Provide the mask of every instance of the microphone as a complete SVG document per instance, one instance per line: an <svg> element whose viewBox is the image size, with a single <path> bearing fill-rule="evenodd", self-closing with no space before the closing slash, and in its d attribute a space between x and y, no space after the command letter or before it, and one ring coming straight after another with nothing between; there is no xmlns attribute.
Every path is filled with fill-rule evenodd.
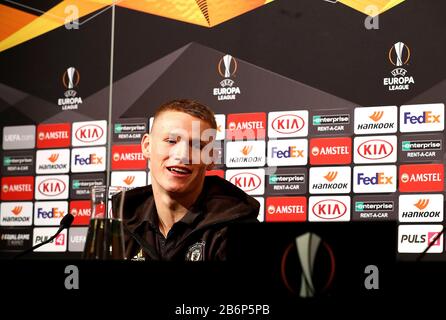
<svg viewBox="0 0 446 320"><path fill-rule="evenodd" d="M66 228L68 229L74 221L74 217L71 213L67 213L62 219L60 222L60 225L58 231L51 237L45 241L42 242L20 253L12 259L16 259L23 256L48 243L52 241Z"/></svg>
<svg viewBox="0 0 446 320"><path fill-rule="evenodd" d="M425 250L417 257L416 262L420 262L425 256L427 253L433 246L439 238L443 235L445 231L445 227L443 226L442 230L432 239ZM446 202L444 202L444 210L446 210Z"/></svg>

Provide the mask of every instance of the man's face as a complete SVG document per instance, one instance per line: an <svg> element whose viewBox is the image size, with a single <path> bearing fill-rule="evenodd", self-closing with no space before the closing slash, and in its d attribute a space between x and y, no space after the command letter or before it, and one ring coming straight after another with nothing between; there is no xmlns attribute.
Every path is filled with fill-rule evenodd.
<svg viewBox="0 0 446 320"><path fill-rule="evenodd" d="M150 168L152 179L152 185L156 184L169 193L175 193L185 195L193 191L201 188L205 176L206 170L211 168L213 164L209 156L212 156L212 143L215 138L215 130L212 130L208 123L200 119L185 113L176 111L165 111L157 116L152 126L151 133L144 136L142 142L142 149L143 153L150 161Z"/></svg>

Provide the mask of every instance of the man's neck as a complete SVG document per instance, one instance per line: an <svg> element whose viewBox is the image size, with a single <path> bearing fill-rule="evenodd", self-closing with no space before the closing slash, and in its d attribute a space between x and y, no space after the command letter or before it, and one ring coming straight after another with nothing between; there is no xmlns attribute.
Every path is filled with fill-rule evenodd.
<svg viewBox="0 0 446 320"><path fill-rule="evenodd" d="M158 216L160 232L166 237L173 225L175 223L182 219L195 202L201 192L201 190L192 196L190 194L185 197L183 197L172 194L166 192L155 183L153 183L152 187L154 198Z"/></svg>

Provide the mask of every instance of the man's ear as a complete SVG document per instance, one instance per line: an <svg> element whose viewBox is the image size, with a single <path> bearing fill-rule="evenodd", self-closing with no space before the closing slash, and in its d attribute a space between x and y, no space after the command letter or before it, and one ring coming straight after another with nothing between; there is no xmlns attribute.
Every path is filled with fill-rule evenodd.
<svg viewBox="0 0 446 320"><path fill-rule="evenodd" d="M152 138L150 134L146 133L143 137L141 141L141 149L144 156L146 158L150 160L151 148L151 138Z"/></svg>

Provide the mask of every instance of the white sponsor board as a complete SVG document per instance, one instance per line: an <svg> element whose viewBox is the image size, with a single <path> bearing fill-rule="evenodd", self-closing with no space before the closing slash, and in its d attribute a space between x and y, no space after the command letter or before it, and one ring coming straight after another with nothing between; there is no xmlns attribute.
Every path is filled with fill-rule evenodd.
<svg viewBox="0 0 446 320"><path fill-rule="evenodd" d="M70 149L50 149L48 150L38 150L36 154L36 174L49 174L68 173L70 168Z"/></svg>
<svg viewBox="0 0 446 320"><path fill-rule="evenodd" d="M444 104L440 103L435 104L428 104L408 105L404 105L400 107L400 132L417 132L440 131L444 130L445 115Z"/></svg>
<svg viewBox="0 0 446 320"><path fill-rule="evenodd" d="M361 107L355 108L354 113L354 122L355 126L354 130L355 134L366 134L389 133L395 133L397 129L398 112L396 106L384 106L380 107Z"/></svg>
<svg viewBox="0 0 446 320"><path fill-rule="evenodd" d="M65 252L67 247L67 229L64 229L58 236L49 243L42 246L34 250L36 252ZM56 227L43 227L39 228L33 228L33 246L45 241L53 236L57 232L58 228Z"/></svg>
<svg viewBox="0 0 446 320"><path fill-rule="evenodd" d="M310 168L310 173L309 192L313 194L336 194L349 193L351 189L351 168L348 166L343 166L341 167L314 167Z"/></svg>
<svg viewBox="0 0 446 320"><path fill-rule="evenodd" d="M350 221L351 214L350 209L351 208L349 196L313 196L309 198L308 214L308 218L310 222L327 222L346 221Z"/></svg>
<svg viewBox="0 0 446 320"><path fill-rule="evenodd" d="M433 243L432 247L429 249L428 253L442 253L444 244L444 235L441 235L437 241L433 242L438 234L443 230L443 225L398 225L398 253L421 253L426 250L430 243Z"/></svg>
<svg viewBox="0 0 446 320"><path fill-rule="evenodd" d="M407 223L415 222L426 223L442 222L444 215L444 198L442 194L412 194L408 195L399 195L399 221Z"/></svg>
<svg viewBox="0 0 446 320"><path fill-rule="evenodd" d="M265 141L236 141L234 142L229 142L226 144L225 161L225 165L230 168L235 167L261 167L265 165L266 159L265 155L266 151L265 147L266 145Z"/></svg>
<svg viewBox="0 0 446 320"><path fill-rule="evenodd" d="M301 110L299 111L293 111L271 112L268 115L268 138L283 138L304 137L308 135L308 110Z"/></svg>
<svg viewBox="0 0 446 320"><path fill-rule="evenodd" d="M308 160L308 139L288 139L286 140L268 140L268 153L267 160L268 166L302 166L307 164Z"/></svg>
<svg viewBox="0 0 446 320"><path fill-rule="evenodd" d="M32 221L33 203L31 202L2 202L0 208L0 226L28 226L32 225Z"/></svg>

